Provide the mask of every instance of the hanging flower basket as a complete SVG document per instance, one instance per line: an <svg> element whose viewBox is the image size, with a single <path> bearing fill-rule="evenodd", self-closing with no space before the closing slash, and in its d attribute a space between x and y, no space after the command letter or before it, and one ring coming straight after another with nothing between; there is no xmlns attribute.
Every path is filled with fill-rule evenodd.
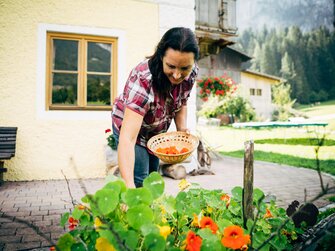
<svg viewBox="0 0 335 251"><path fill-rule="evenodd" d="M197 84L200 89L199 93L199 97L204 101L207 101L209 96L218 96L219 98L223 98L229 94L233 93L237 90L237 86L235 82L229 77L226 75L222 75L224 76L216 77L205 77L201 79L197 80Z"/></svg>

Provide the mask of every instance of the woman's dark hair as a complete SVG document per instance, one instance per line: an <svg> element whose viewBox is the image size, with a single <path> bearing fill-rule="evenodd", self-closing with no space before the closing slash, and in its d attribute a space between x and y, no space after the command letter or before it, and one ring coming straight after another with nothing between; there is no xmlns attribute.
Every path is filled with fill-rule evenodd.
<svg viewBox="0 0 335 251"><path fill-rule="evenodd" d="M199 56L199 49L196 38L192 30L188 28L180 27L176 27L168 30L163 36L157 46L154 54L149 57L149 65L150 71L152 75L153 87L158 93L160 96L165 97L168 93L170 91L171 85L168 79L163 71L163 65L162 60L166 52L166 50L170 48L182 52L192 52L194 55L194 59L197 60Z"/></svg>

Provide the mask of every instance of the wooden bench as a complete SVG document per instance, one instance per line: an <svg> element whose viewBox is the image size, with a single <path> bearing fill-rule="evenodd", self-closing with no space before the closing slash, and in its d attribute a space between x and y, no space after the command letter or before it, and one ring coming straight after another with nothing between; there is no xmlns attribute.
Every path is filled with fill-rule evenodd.
<svg viewBox="0 0 335 251"><path fill-rule="evenodd" d="M7 168L4 168L4 161L9 159L15 156L16 141L17 127L0 127L0 185L3 181L3 172L7 172Z"/></svg>

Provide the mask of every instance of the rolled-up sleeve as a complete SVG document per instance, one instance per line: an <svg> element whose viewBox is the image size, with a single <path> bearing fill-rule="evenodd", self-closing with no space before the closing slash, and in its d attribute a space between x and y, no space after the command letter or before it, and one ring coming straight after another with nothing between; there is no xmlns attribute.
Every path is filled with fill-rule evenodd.
<svg viewBox="0 0 335 251"><path fill-rule="evenodd" d="M135 112L143 116L146 114L150 107L150 102L152 102L152 96L151 92L150 83L145 79L141 78L141 77L138 72L134 71L132 71L127 81L124 91L124 96L123 94L124 102L125 106Z"/></svg>

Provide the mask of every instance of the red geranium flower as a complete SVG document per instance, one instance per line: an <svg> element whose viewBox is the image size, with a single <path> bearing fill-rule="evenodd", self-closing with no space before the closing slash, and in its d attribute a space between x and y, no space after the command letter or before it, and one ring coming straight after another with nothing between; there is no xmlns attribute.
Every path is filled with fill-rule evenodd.
<svg viewBox="0 0 335 251"><path fill-rule="evenodd" d="M106 128L105 133L107 133L111 132L111 129L107 129Z"/></svg>

